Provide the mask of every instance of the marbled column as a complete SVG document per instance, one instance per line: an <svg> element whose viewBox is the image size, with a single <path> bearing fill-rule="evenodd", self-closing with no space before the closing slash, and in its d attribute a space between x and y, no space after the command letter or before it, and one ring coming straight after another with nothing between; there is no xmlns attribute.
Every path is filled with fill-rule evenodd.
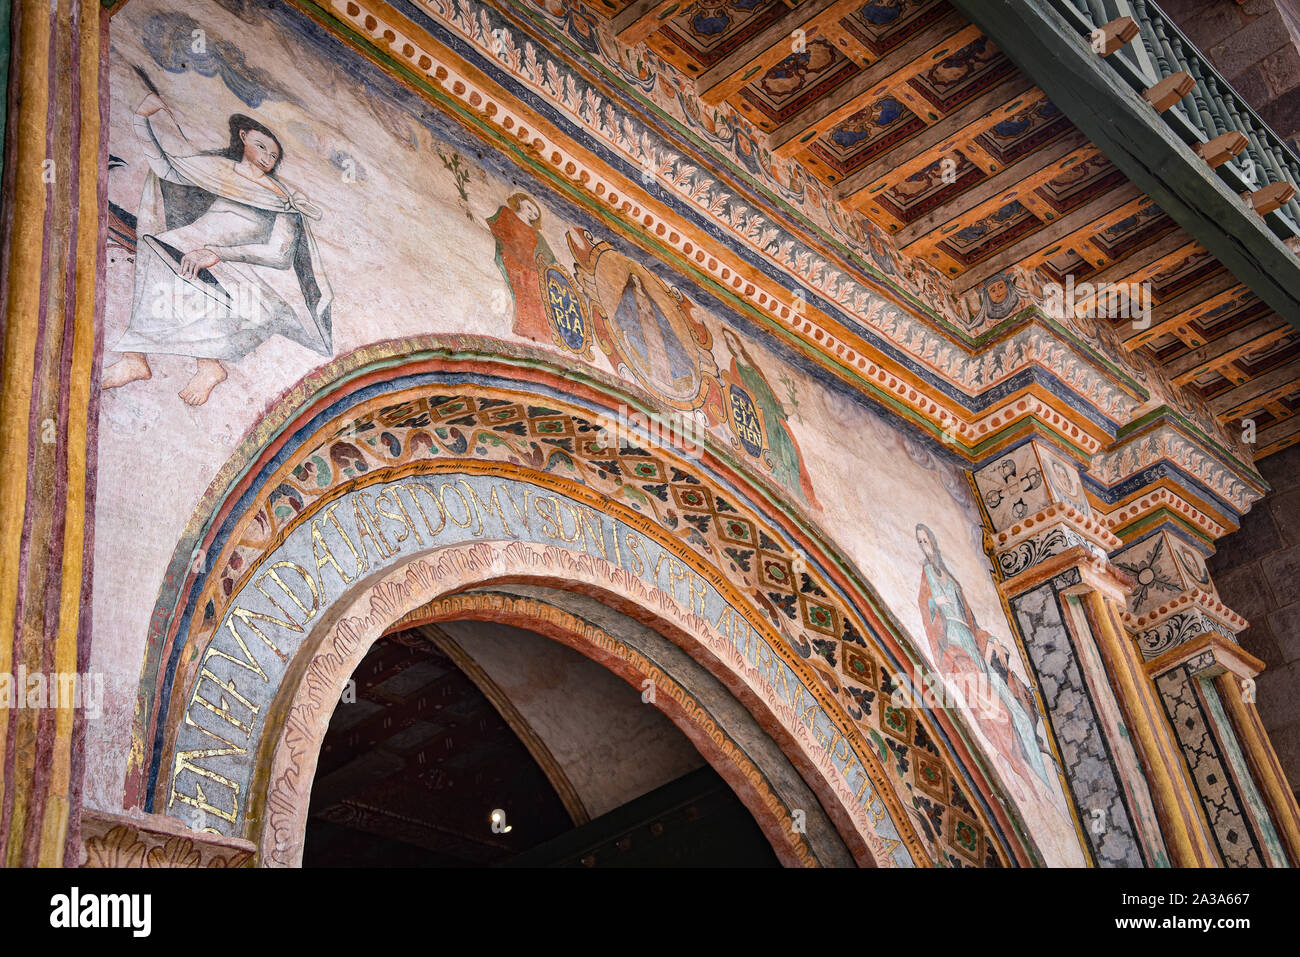
<svg viewBox="0 0 1300 957"><path fill-rule="evenodd" d="M101 270L100 201L107 145L101 134L106 17L94 0L15 0L12 11L11 115L4 164L4 330L0 353L0 566L0 669L23 700L23 707L0 708L0 865L76 865L82 850L77 832L85 710L75 706L78 694L55 694L49 677L85 674L89 657L89 570L94 458L93 424L97 416L97 279ZM44 690L31 682L30 675L43 675Z"/></svg>
<svg viewBox="0 0 1300 957"><path fill-rule="evenodd" d="M1047 445L1034 439L977 470L975 479L990 529L1003 590L1020 630L1045 701L1089 854L1098 866L1210 865L1218 862L1216 850L1191 786L1189 773L1137 649L1120 622L1130 582L1106 557L1122 544L1092 511L1075 465Z"/></svg>
<svg viewBox="0 0 1300 957"><path fill-rule="evenodd" d="M1276 756L1253 711L1254 679L1264 665L1237 645L1235 637L1248 623L1220 602L1200 552L1192 543L1164 528L1120 550L1114 561L1137 582L1129 597L1125 625L1135 638L1190 769L1195 786L1224 865L1233 867L1284 866L1294 861L1300 835L1295 800L1282 777Z"/></svg>

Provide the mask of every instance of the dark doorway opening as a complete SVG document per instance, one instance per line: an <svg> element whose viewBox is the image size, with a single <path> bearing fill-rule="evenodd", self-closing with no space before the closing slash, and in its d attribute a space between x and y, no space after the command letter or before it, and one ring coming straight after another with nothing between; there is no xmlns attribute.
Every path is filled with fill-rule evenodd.
<svg viewBox="0 0 1300 957"><path fill-rule="evenodd" d="M422 629L400 632L380 638L362 661L333 716L323 744L313 787L302 866L533 867L777 866L777 858L749 811L714 770L704 763L681 732L656 711L649 715L638 691L573 650L529 632L466 622L460 645L447 631ZM485 647L468 639L492 640L494 651L509 643L513 672L485 654L479 657L501 679L500 684L464 650ZM621 782L613 776L629 774L627 747L645 753L634 782ZM624 764L605 759L618 752ZM635 740L612 740L621 733Z"/></svg>

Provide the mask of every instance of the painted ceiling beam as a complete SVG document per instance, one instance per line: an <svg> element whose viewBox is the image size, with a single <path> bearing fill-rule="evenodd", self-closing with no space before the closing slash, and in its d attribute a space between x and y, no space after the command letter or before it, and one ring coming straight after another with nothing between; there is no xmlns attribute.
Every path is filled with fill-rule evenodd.
<svg viewBox="0 0 1300 957"><path fill-rule="evenodd" d="M994 275L1055 244L1066 245L1070 236L1079 233L1091 235L1121 218L1120 211L1141 200L1140 191L1132 185L1125 184L1103 194L1065 215L1058 218L971 267L954 280L954 291L962 293Z"/></svg>
<svg viewBox="0 0 1300 957"><path fill-rule="evenodd" d="M1271 371L1248 380L1242 385L1209 399L1210 410L1223 421L1229 421L1258 410L1272 400L1284 397L1300 389L1300 359L1295 359Z"/></svg>
<svg viewBox="0 0 1300 957"><path fill-rule="evenodd" d="M759 78L769 69L795 53L795 30L803 30L805 44L815 33L833 40L827 29L861 6L863 0L815 0L795 7L756 37L743 44L701 75L696 82L697 95L708 105L715 106L741 90L746 84Z"/></svg>
<svg viewBox="0 0 1300 957"><path fill-rule="evenodd" d="M1229 272L1224 270L1204 280L1189 291L1153 307L1150 327L1141 331L1136 329L1121 340L1124 350L1131 351L1199 318L1231 300L1247 294L1250 290Z"/></svg>
<svg viewBox="0 0 1300 957"><path fill-rule="evenodd" d="M1200 245L1176 225L1172 230L1157 240L1130 250L1101 271L1081 277L1080 282L1089 284L1092 288L1092 294L1083 296L1076 295L1075 302L1078 307L1087 307L1103 294L1106 285L1128 285L1148 282L1193 254L1204 251Z"/></svg>
<svg viewBox="0 0 1300 957"><path fill-rule="evenodd" d="M945 233L975 221L1034 190L1077 165L1097 155L1099 151L1081 135L1073 134L1030 154L977 184L949 202L914 221L896 234L897 247L910 254L909 246L936 230L943 229Z"/></svg>
<svg viewBox="0 0 1300 957"><path fill-rule="evenodd" d="M657 30L674 14L685 5L681 0L634 0L628 6L613 17L610 22L614 33L618 40L629 45L640 43Z"/></svg>
<svg viewBox="0 0 1300 957"><path fill-rule="evenodd" d="M1272 424L1258 433L1258 458L1273 454L1300 441L1300 416L1293 413L1278 423Z"/></svg>
<svg viewBox="0 0 1300 957"><path fill-rule="evenodd" d="M1104 283L1141 282L1158 274L1165 268L1200 248L1199 244L1180 228L1176 228L1159 239L1137 248L1094 275L1087 276L1086 281L1095 284Z"/></svg>
<svg viewBox="0 0 1300 957"><path fill-rule="evenodd" d="M933 163L936 154L949 152L1003 121L1035 105L1046 96L1026 77L1017 71L989 90L910 139L892 148L867 165L845 177L836 188L836 198L859 208L883 183L901 180Z"/></svg>
<svg viewBox="0 0 1300 957"><path fill-rule="evenodd" d="M768 136L769 150L786 159L805 149L819 136L887 94L902 83L931 67L935 61L944 58L979 37L980 30L954 11L883 57L845 84L800 112L797 116L777 127Z"/></svg>
<svg viewBox="0 0 1300 957"><path fill-rule="evenodd" d="M1151 201L1131 184L1121 184L1118 188L1125 190L1130 199L1106 215L1071 233L1062 240L1028 255L1019 266L1030 271L1038 268L1064 249L1073 249L1076 253L1081 249L1104 249L1098 238L1105 230L1120 223L1127 218L1138 215L1152 206ZM1117 250L1107 255L1107 265L1124 255L1124 250ZM1058 218L1054 215L1045 216L1047 222L1053 222ZM1045 218L1038 210L1033 210L1040 219Z"/></svg>
<svg viewBox="0 0 1300 957"><path fill-rule="evenodd" d="M1166 363L1165 370L1175 384L1184 385L1209 371L1259 349L1265 348L1285 336L1295 331L1275 314L1271 313L1233 330L1204 345Z"/></svg>
<svg viewBox="0 0 1300 957"><path fill-rule="evenodd" d="M1043 0L951 0L952 5L981 27L1019 68L1036 81L1078 128L1090 137L1127 177L1288 322L1300 329L1300 261L1249 206L1163 121L1153 107L1104 60L1095 53L1084 36Z"/></svg>

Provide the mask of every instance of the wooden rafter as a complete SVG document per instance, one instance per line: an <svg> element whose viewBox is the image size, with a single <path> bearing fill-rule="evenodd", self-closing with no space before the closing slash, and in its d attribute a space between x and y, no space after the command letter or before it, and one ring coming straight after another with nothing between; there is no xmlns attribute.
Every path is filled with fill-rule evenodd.
<svg viewBox="0 0 1300 957"><path fill-rule="evenodd" d="M1177 228L1158 240L1137 247L1104 269L1086 277L1086 282L1092 285L1094 292L1077 300L1079 305L1086 306L1101 294L1102 288L1108 285L1127 285L1147 282L1171 266L1201 249L1200 245L1182 230Z"/></svg>
<svg viewBox="0 0 1300 957"><path fill-rule="evenodd" d="M1150 326L1145 329L1134 328L1122 337L1122 347L1131 351L1166 334L1178 334L1179 326L1188 326L1191 322L1231 300L1245 294L1247 289L1225 270L1205 280L1196 287L1172 299L1160 303L1153 308ZM1186 341L1185 334L1179 336Z"/></svg>
<svg viewBox="0 0 1300 957"><path fill-rule="evenodd" d="M773 130L768 137L769 148L780 157L787 158L807 148L816 138L885 95L907 80L931 67L935 62L979 37L981 32L958 14L951 13L886 55L839 88Z"/></svg>
<svg viewBox="0 0 1300 957"><path fill-rule="evenodd" d="M760 34L733 51L697 78L695 91L705 103L715 106L740 91L743 87L794 52L794 34L797 29L805 32L804 43L816 34L827 35L838 21L861 6L861 0L813 0L796 6ZM837 42L837 36L829 36L843 51L844 45ZM848 55L854 55L859 48L855 45ZM837 29L834 34L844 33Z"/></svg>
<svg viewBox="0 0 1300 957"><path fill-rule="evenodd" d="M1156 240L1137 247L1103 270L1088 278L1090 282L1099 283L1142 282L1154 277L1170 266L1201 248L1199 244L1181 229L1176 228L1171 232Z"/></svg>
<svg viewBox="0 0 1300 957"><path fill-rule="evenodd" d="M988 36L1010 53L1019 68L1030 75L1083 133L1093 140L1135 187L1139 188L1283 318L1300 329L1300 261L1260 216L1242 216L1242 200L1208 165L1219 156L1189 146L1172 126L1153 120L1153 107L1083 41L1076 28L1049 3L949 0L952 5L982 27ZM1236 146L1217 137L1215 149L1232 155Z"/></svg>
<svg viewBox="0 0 1300 957"><path fill-rule="evenodd" d="M1300 380L1300 359L1295 359L1264 374L1250 379L1240 386L1213 398L1209 402L1210 410L1222 421L1230 421L1258 410L1270 402L1284 397L1296 391Z"/></svg>
<svg viewBox="0 0 1300 957"><path fill-rule="evenodd" d="M1102 268L1113 261L1113 257L1102 249L1091 237L1076 236L1071 238L1070 246L1080 257L1083 261L1088 263L1094 268Z"/></svg>
<svg viewBox="0 0 1300 957"><path fill-rule="evenodd" d="M1030 155L975 185L950 202L913 222L897 234L898 246L911 254L911 247L941 228L945 234L988 215L1007 203L1019 199L1073 167L1097 155L1099 151L1079 135L1066 137Z"/></svg>
<svg viewBox="0 0 1300 957"><path fill-rule="evenodd" d="M887 183L900 181L931 164L935 159L965 144L1005 119L1033 106L1043 98L1043 94L1024 76L1017 73L926 129L910 140L891 149L860 169L845 177L837 188L837 198L859 208Z"/></svg>
<svg viewBox="0 0 1300 957"><path fill-rule="evenodd" d="M1031 233L985 260L969 268L955 280L954 291L964 292L992 276L1037 254L1049 247L1068 245L1069 238L1078 233L1090 235L1118 221L1146 200L1134 186L1126 184L1097 197L1083 206Z"/></svg>
<svg viewBox="0 0 1300 957"><path fill-rule="evenodd" d="M1279 422L1274 423L1258 433L1256 459L1269 455L1300 442L1300 415L1290 413Z"/></svg>
<svg viewBox="0 0 1300 957"><path fill-rule="evenodd" d="M1107 228L1141 211L1150 204L1149 199L1137 191L1126 192L1129 199L1104 216L1071 232L1060 241L1044 247L1028 255L1021 265L1028 269L1037 268L1064 249L1074 248L1077 252L1079 247L1095 241L1094 237Z"/></svg>
<svg viewBox="0 0 1300 957"><path fill-rule="evenodd" d="M1275 314L1270 314L1231 331L1183 355L1165 363L1165 370L1176 384L1183 385L1199 377L1212 369L1219 368L1253 351L1266 347L1295 331Z"/></svg>
<svg viewBox="0 0 1300 957"><path fill-rule="evenodd" d="M611 26L616 37L625 44L634 45L641 42L657 30L681 8L687 4L690 0L634 0L630 4L611 19Z"/></svg>
<svg viewBox="0 0 1300 957"><path fill-rule="evenodd" d="M1227 361L1217 366L1215 370L1220 376L1235 386L1240 386L1247 382L1251 377L1248 373L1243 370L1232 361Z"/></svg>

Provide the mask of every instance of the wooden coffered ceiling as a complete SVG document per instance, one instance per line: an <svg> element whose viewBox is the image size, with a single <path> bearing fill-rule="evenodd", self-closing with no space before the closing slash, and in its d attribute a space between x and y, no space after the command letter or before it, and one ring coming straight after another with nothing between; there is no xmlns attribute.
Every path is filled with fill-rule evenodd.
<svg viewBox="0 0 1300 957"><path fill-rule="evenodd" d="M645 44L689 78L704 104L730 104L777 156L795 160L827 186L845 208L860 212L891 235L899 251L939 267L960 295L1015 267L1037 271L1049 282L1150 284L1151 325L1140 329L1130 318L1111 319L1126 350L1147 350L1175 382L1200 395L1224 424L1250 417L1255 423L1257 459L1300 441L1300 332L1281 318L1129 180L977 26L943 0L711 0L591 0L622 45Z"/></svg>

